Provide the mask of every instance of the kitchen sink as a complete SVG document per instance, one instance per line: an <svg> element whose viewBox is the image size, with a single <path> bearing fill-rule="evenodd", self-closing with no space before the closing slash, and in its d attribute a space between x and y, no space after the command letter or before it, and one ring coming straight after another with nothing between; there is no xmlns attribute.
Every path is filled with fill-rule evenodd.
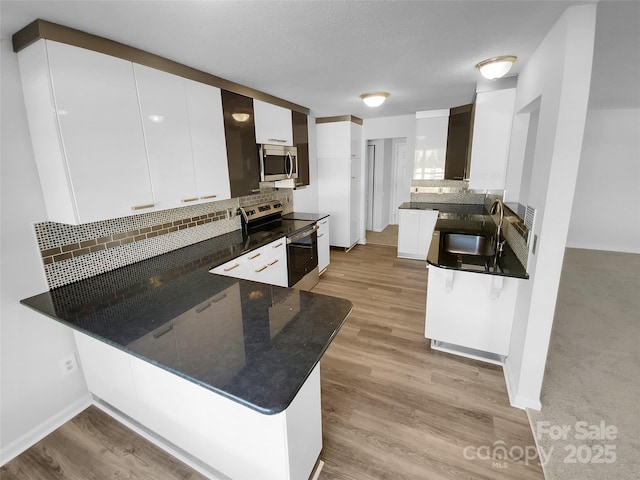
<svg viewBox="0 0 640 480"><path fill-rule="evenodd" d="M490 241L486 236L482 235L463 233L445 232L443 239L443 248L447 253L483 256L489 256L494 255L495 252Z"/></svg>

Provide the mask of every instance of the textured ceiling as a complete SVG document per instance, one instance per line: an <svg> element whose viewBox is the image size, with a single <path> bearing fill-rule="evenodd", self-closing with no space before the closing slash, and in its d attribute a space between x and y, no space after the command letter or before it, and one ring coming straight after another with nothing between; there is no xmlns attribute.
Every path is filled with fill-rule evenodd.
<svg viewBox="0 0 640 480"><path fill-rule="evenodd" d="M365 118L410 114L418 110L446 108L471 102L478 77L474 66L479 61L496 55L515 54L520 58L512 72L516 75L563 11L577 1L287 1L6 1L2 0L2 37L6 38L38 17L137 47L310 108L314 116L351 114ZM638 11L636 2L627 2L626 14L608 14L607 22L622 22L626 43L637 40L640 29L627 33ZM382 107L368 110L357 97L362 93L386 89L392 95ZM611 48L613 32L607 32L602 38ZM606 74L598 81L607 84Z"/></svg>

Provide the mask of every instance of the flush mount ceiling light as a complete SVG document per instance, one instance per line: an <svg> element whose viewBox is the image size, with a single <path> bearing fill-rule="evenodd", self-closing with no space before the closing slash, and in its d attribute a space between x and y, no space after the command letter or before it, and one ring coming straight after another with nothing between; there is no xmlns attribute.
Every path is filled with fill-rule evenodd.
<svg viewBox="0 0 640 480"><path fill-rule="evenodd" d="M367 106L372 107L377 107L381 105L386 99L390 94L386 92L376 92L374 93L363 94L359 96Z"/></svg>
<svg viewBox="0 0 640 480"><path fill-rule="evenodd" d="M232 116L237 122L245 122L249 119L250 115L251 114L245 113L233 113Z"/></svg>
<svg viewBox="0 0 640 480"><path fill-rule="evenodd" d="M500 78L507 74L517 59L517 56L502 56L488 59L481 62L476 65L483 77L490 79Z"/></svg>

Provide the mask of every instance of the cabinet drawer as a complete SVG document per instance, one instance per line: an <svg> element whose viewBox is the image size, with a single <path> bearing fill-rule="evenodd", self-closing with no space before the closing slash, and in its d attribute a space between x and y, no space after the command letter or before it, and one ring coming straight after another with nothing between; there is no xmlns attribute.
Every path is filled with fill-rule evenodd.
<svg viewBox="0 0 640 480"><path fill-rule="evenodd" d="M286 240L284 237L210 270L211 273L276 285L288 287L287 276Z"/></svg>

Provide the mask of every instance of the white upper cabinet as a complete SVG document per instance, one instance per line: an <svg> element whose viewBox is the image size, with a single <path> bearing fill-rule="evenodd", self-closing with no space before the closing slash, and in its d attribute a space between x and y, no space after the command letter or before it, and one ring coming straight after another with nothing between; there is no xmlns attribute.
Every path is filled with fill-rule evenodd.
<svg viewBox="0 0 640 480"><path fill-rule="evenodd" d="M253 100L256 140L257 144L276 144L280 145L293 146L293 136L292 115L291 110L255 99Z"/></svg>
<svg viewBox="0 0 640 480"><path fill-rule="evenodd" d="M362 126L350 121L340 121L336 122L319 123L316 125L317 137L317 158L360 158L362 145Z"/></svg>
<svg viewBox="0 0 640 480"><path fill-rule="evenodd" d="M505 89L485 92L478 92L476 99L471 154L469 188L474 189L501 190L505 188L506 171L514 109L516 88Z"/></svg>
<svg viewBox="0 0 640 480"><path fill-rule="evenodd" d="M200 201L217 201L231 198L227 161L227 155L223 115L221 93L219 88L186 79L184 79L189 119L192 152L196 179L196 193Z"/></svg>
<svg viewBox="0 0 640 480"><path fill-rule="evenodd" d="M18 54L26 108L36 160L49 220L69 224L79 224L120 217L153 209L153 199L148 169L132 64L124 60L87 50L51 41L39 40Z"/></svg>
<svg viewBox="0 0 640 480"><path fill-rule="evenodd" d="M81 224L210 201L228 199L230 194L225 136L220 89L104 54L48 40L39 40L18 53L26 108L34 150L49 220L69 224Z"/></svg>
<svg viewBox="0 0 640 480"><path fill-rule="evenodd" d="M140 107L156 207L160 209L173 208L198 201L190 135L189 118L183 78L165 72L140 65L134 64L135 75L138 88Z"/></svg>

